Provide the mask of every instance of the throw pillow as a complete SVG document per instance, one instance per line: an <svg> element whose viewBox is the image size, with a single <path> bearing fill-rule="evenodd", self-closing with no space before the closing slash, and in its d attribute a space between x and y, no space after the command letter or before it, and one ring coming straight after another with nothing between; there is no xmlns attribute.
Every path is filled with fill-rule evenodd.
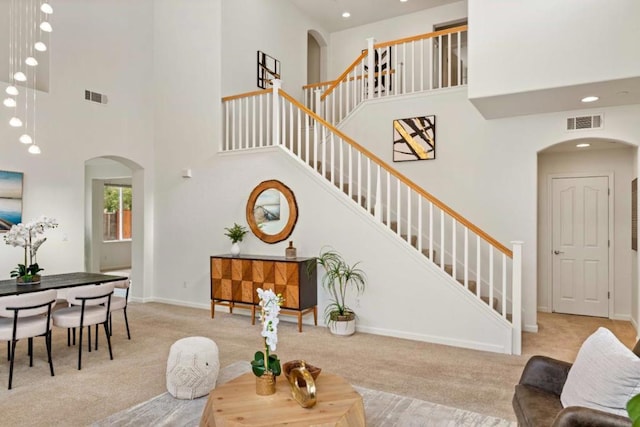
<svg viewBox="0 0 640 427"><path fill-rule="evenodd" d="M584 342L580 349L575 362L571 368L561 394L561 401L563 406L583 406L627 417L626 404L632 397L640 392L640 359L619 341L611 331L601 327Z"/></svg>

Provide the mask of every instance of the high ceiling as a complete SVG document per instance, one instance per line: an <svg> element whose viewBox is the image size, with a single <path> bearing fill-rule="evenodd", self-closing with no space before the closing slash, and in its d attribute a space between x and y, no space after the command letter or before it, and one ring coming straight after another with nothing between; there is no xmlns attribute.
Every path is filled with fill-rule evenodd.
<svg viewBox="0 0 640 427"><path fill-rule="evenodd" d="M289 0L308 15L312 17L326 30L330 32L338 31L422 10L447 4L458 2L460 0L408 0L404 2L397 0ZM347 10L352 15L348 18L344 18L340 15Z"/></svg>

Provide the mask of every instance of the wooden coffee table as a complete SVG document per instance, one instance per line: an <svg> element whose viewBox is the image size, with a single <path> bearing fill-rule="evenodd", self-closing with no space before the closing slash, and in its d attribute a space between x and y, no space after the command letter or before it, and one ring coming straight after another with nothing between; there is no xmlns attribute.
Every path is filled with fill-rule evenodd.
<svg viewBox="0 0 640 427"><path fill-rule="evenodd" d="M284 375L277 378L276 393L270 396L258 396L255 390L255 376L249 372L211 391L200 422L200 427L255 426L270 426L281 425L306 427L311 426L365 426L364 406L362 398L347 381L336 375L322 372L316 381L317 402L314 407L307 409L301 407L292 397L290 387Z"/></svg>

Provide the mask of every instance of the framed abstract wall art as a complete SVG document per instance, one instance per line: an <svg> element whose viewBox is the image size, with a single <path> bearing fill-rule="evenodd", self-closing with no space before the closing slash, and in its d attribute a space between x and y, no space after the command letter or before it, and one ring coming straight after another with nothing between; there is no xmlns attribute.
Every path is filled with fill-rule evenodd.
<svg viewBox="0 0 640 427"><path fill-rule="evenodd" d="M271 79L281 79L280 65L280 61L268 55L261 51L257 51L257 86L260 88L265 89L269 87Z"/></svg>
<svg viewBox="0 0 640 427"><path fill-rule="evenodd" d="M12 225L22 222L22 204L23 182L23 173L19 172L4 171L0 171L0 233L8 231Z"/></svg>
<svg viewBox="0 0 640 427"><path fill-rule="evenodd" d="M397 119L393 121L393 162L420 160L430 160L435 159L436 153L436 119L434 115L401 119Z"/></svg>

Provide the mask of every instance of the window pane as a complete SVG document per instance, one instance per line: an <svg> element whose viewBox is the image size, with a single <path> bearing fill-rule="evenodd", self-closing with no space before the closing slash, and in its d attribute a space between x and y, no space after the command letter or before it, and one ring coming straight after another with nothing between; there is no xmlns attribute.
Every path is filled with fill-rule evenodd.
<svg viewBox="0 0 640 427"><path fill-rule="evenodd" d="M105 185L104 190L103 234L103 241L114 240L131 239L131 219L132 197L132 191L131 187L109 185Z"/></svg>

